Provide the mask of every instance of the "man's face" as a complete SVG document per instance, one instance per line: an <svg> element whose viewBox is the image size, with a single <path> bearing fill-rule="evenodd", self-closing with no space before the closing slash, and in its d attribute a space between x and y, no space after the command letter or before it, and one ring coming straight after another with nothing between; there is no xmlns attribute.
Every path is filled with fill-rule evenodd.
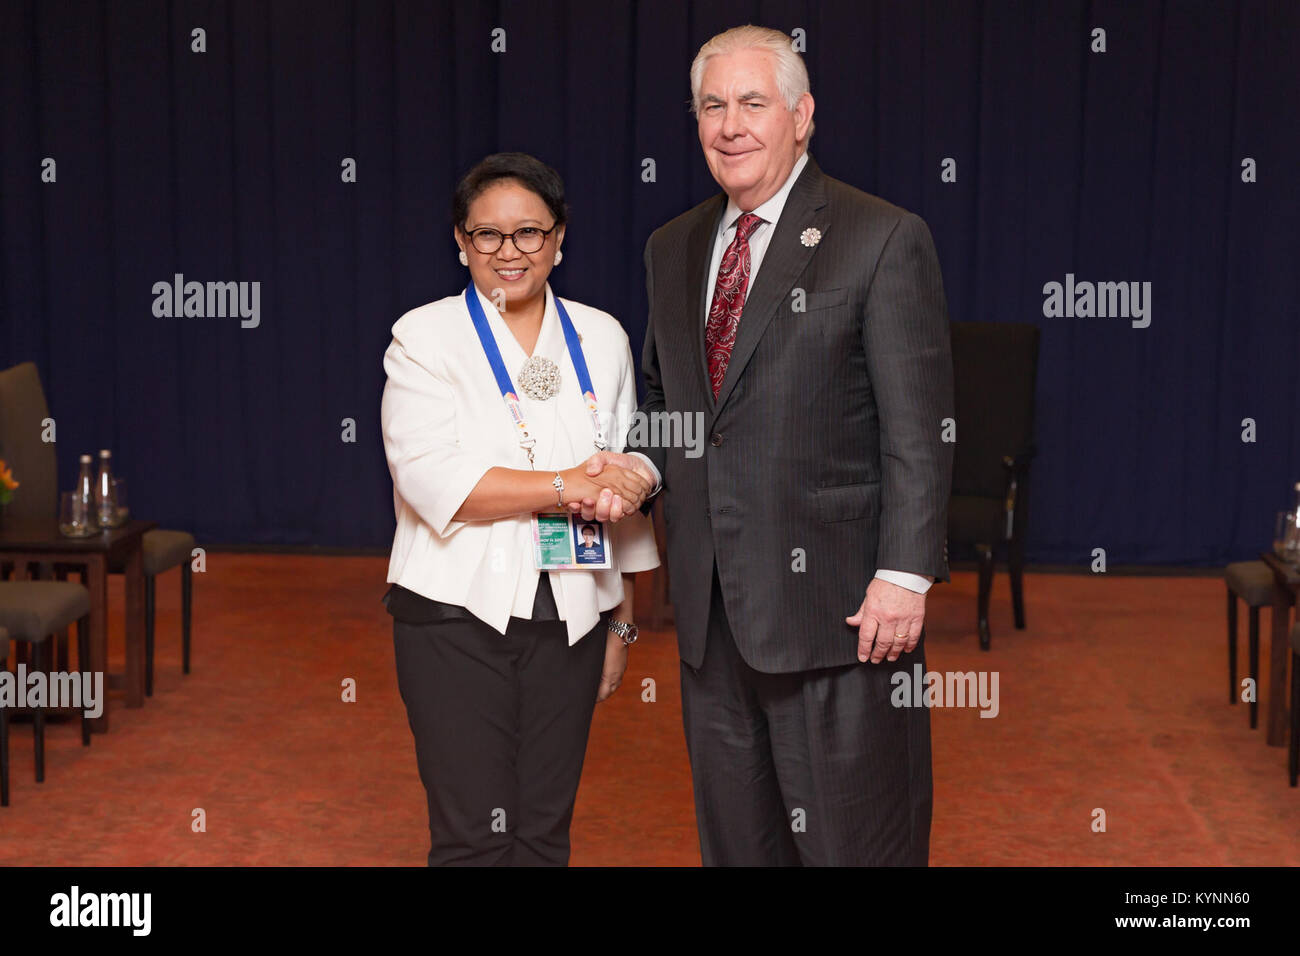
<svg viewBox="0 0 1300 956"><path fill-rule="evenodd" d="M812 95L803 93L794 110L788 110L777 89L774 54L758 49L746 49L708 59L701 82L698 121L698 131L705 158L717 183L746 212L773 196L788 177L803 149L813 112Z"/></svg>

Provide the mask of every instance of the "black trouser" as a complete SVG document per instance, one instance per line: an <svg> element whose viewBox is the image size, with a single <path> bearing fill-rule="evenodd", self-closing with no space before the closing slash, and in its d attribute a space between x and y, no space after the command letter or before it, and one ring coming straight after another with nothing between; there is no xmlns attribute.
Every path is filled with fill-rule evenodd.
<svg viewBox="0 0 1300 956"><path fill-rule="evenodd" d="M924 662L923 643L894 662L856 664L788 674L763 674L746 665L735 645L725 612L715 569L705 656L699 670L681 663L683 717L693 779L702 858L705 865L927 865L932 799L929 709L893 707L891 675ZM856 634L846 625L845 640L856 642Z"/></svg>
<svg viewBox="0 0 1300 956"><path fill-rule="evenodd" d="M428 865L566 865L570 854L569 829L596 697L603 668L607 613L595 628L570 648L563 621L525 621L512 617L505 636L476 618L421 624L394 621L394 639L399 686L415 741L419 772L427 792L431 844Z"/></svg>

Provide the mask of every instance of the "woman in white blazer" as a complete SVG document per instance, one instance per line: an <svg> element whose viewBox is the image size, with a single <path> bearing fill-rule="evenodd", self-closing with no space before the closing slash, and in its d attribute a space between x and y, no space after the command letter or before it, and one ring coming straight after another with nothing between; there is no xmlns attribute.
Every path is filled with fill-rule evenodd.
<svg viewBox="0 0 1300 956"><path fill-rule="evenodd" d="M569 828L594 705L618 688L636 632L633 620L633 574L659 565L651 525L637 509L652 490L637 473L607 465L596 477L586 475L586 461L601 446L621 452L637 404L632 359L627 334L609 314L553 295L546 279L560 260L566 215L562 180L554 170L525 153L490 155L461 178L453 199L453 235L469 275L465 291L409 311L396 322L384 360L387 382L382 401L382 424L397 523L387 578L399 684L416 744L418 768L428 796L432 865L565 865L569 857ZM565 535L556 519L535 519L536 513L570 513L571 503L604 496L629 517L602 527L573 518L571 554L563 558Z"/></svg>

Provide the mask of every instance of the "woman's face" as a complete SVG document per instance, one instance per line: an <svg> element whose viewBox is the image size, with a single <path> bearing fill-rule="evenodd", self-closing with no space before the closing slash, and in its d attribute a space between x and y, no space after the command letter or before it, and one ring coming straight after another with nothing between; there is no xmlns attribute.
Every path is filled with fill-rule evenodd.
<svg viewBox="0 0 1300 956"><path fill-rule="evenodd" d="M471 276L477 287L496 303L501 301L493 292L503 289L506 309L512 304L530 301L543 293L565 230L561 225L547 236L540 250L530 253L521 253L511 239L506 239L494 253L478 252L468 234L487 227L505 235L527 227L548 230L555 221L542 197L513 180L500 180L486 188L470 203L464 231L454 230L455 240L468 259Z"/></svg>

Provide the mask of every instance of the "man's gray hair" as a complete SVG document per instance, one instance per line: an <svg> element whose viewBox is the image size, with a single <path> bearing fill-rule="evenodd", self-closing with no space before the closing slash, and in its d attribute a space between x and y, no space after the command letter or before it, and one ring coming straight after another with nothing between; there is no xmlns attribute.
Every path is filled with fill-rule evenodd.
<svg viewBox="0 0 1300 956"><path fill-rule="evenodd" d="M809 76L802 56L794 50L791 37L777 30L753 25L745 25L729 29L711 38L700 49L691 66L690 75L692 98L692 112L698 117L700 106L700 89L707 61L714 56L734 53L746 49L761 49L775 56L775 77L778 90L788 110L794 110L802 94L810 92ZM813 127L810 123L807 136L811 138Z"/></svg>

